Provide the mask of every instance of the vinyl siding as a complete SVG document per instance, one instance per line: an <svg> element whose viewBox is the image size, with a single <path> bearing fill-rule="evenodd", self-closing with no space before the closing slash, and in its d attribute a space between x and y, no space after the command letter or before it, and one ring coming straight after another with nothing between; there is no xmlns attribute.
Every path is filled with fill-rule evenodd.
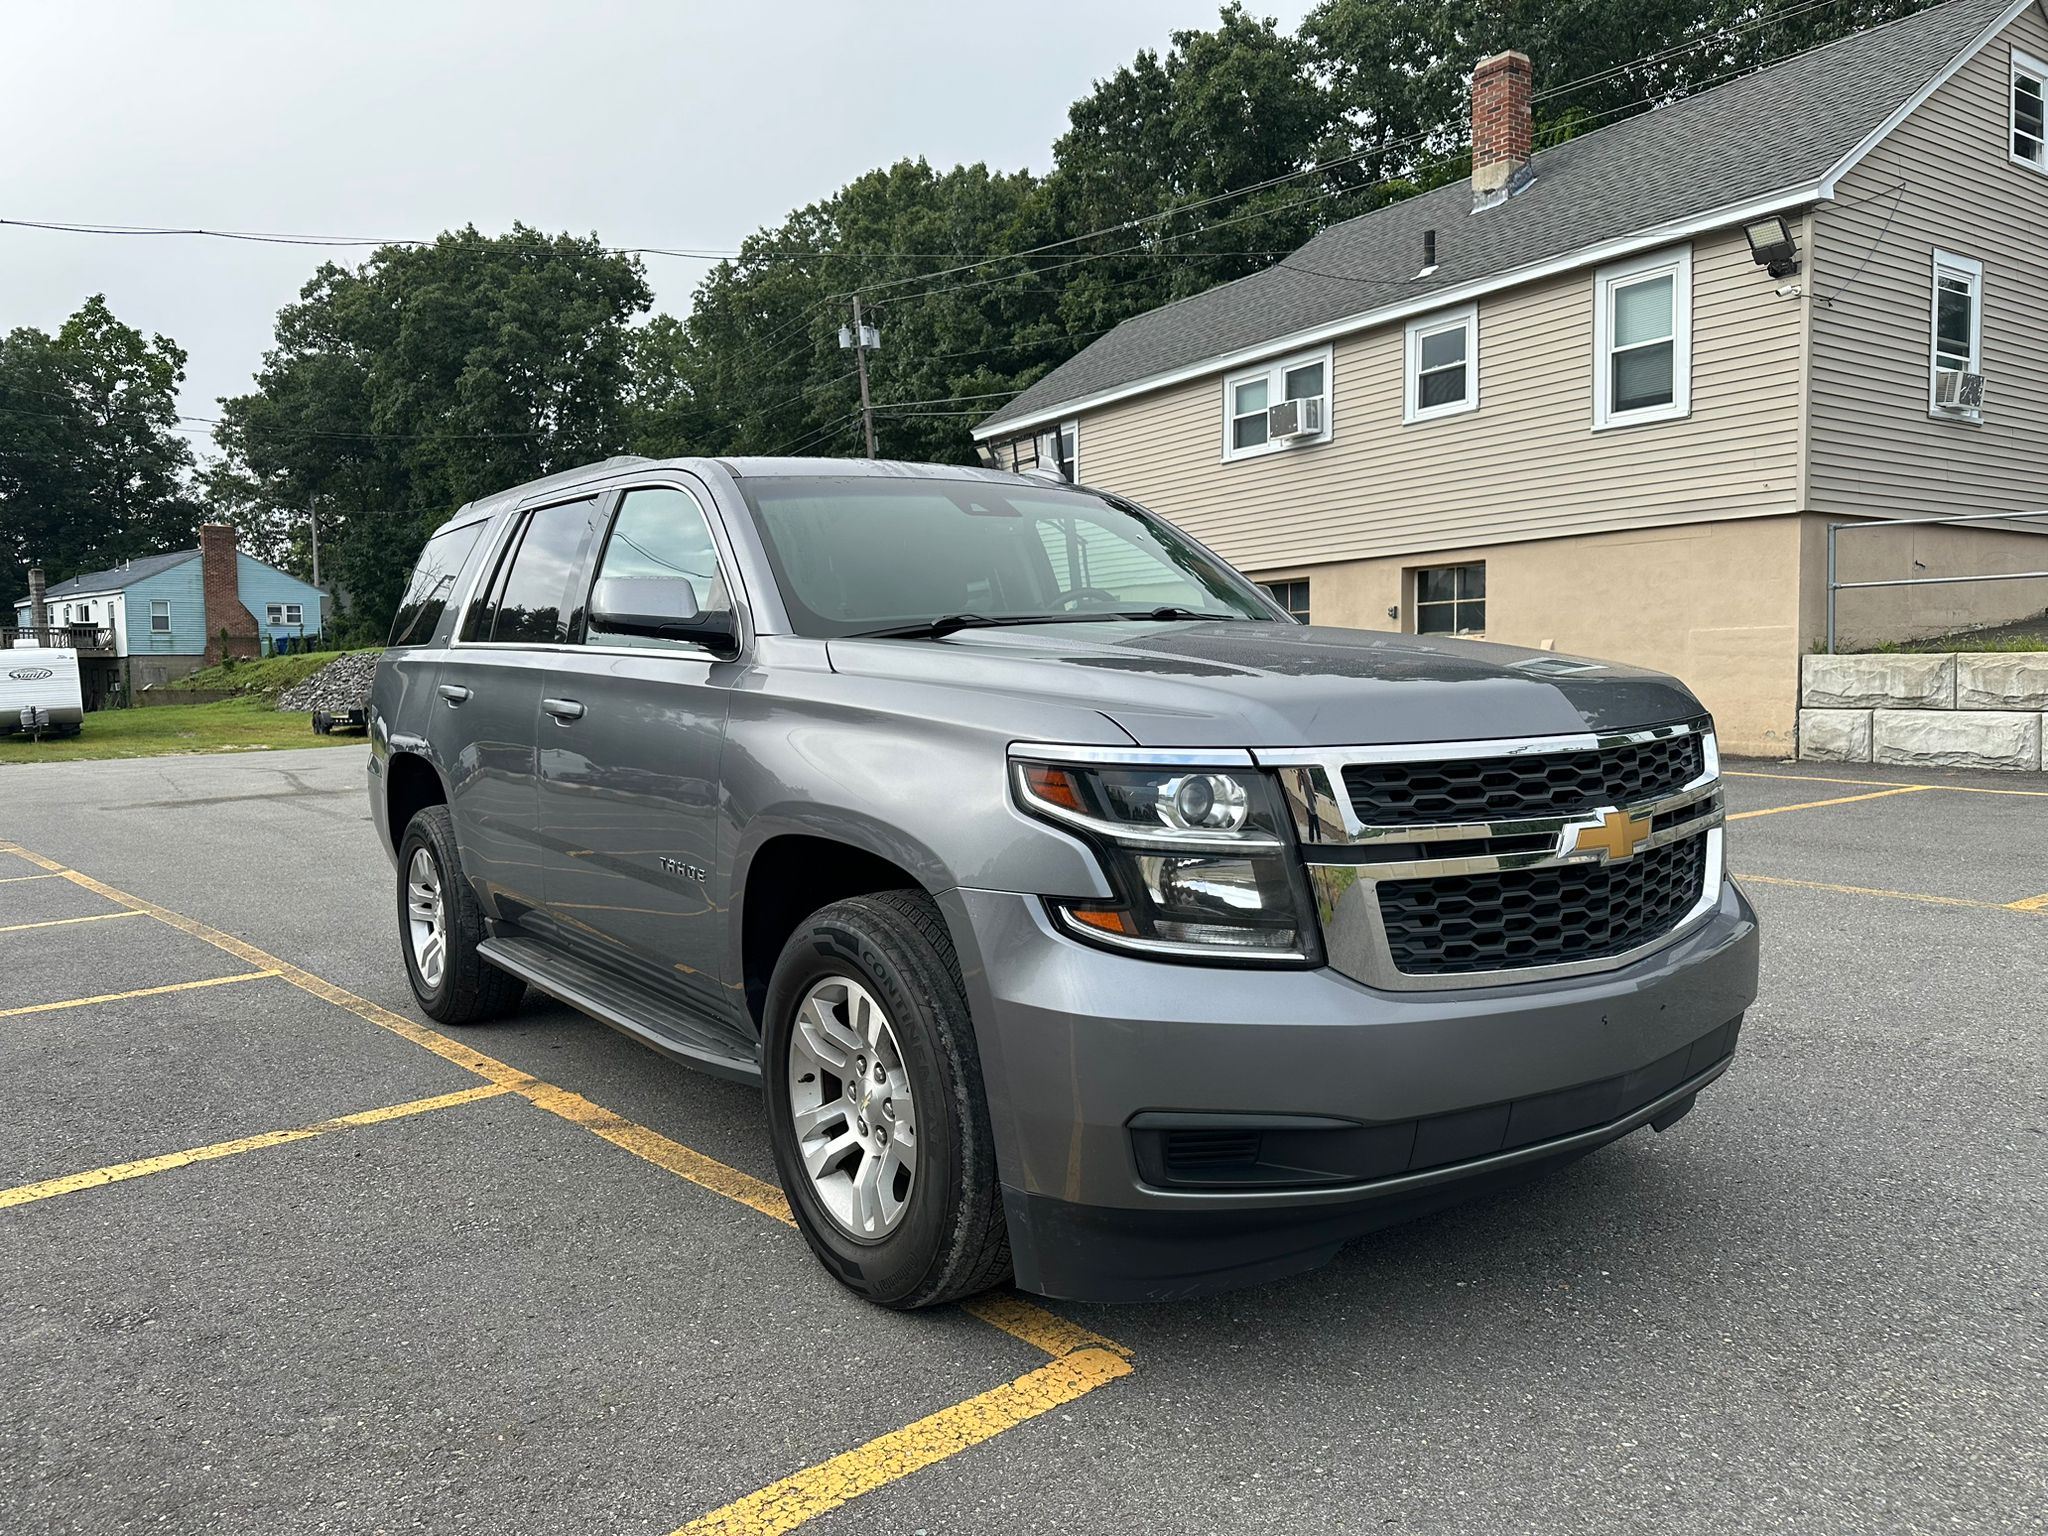
<svg viewBox="0 0 2048 1536"><path fill-rule="evenodd" d="M254 617L267 643L278 636L315 635L321 633L321 613L319 592L308 583L239 552L237 579L242 602ZM301 605L305 622L299 625L270 625L266 620L267 606L272 603L296 603Z"/></svg>
<svg viewBox="0 0 2048 1536"><path fill-rule="evenodd" d="M124 588L128 655L135 658L201 655L205 649L205 628L203 610L203 561L197 557ZM171 629L168 633L154 633L151 628L152 604L157 601L169 601Z"/></svg>
<svg viewBox="0 0 2048 1536"><path fill-rule="evenodd" d="M1693 244L1692 409L1689 418L1594 432L1593 267L1479 300L1479 409L1414 425L1403 423L1404 323L1393 323L1334 343L1330 442L1230 463L1222 462L1222 374L1081 414L1079 454L1089 483L1129 494L1172 519L1246 570L1297 568L1331 561L1791 511L1798 495L1802 313L1751 260L1738 230L1700 237Z"/></svg>
<svg viewBox="0 0 2048 1536"><path fill-rule="evenodd" d="M2048 177L2008 159L2011 48L2048 60L2048 21L2032 6L1891 134L1841 183L1837 203L1818 210L1812 288L1823 299L1813 307L1810 507L1820 511L1908 516L2048 506ZM1928 414L1932 261L1935 248L1984 263L1981 364L1987 381L1982 425L1932 418Z"/></svg>

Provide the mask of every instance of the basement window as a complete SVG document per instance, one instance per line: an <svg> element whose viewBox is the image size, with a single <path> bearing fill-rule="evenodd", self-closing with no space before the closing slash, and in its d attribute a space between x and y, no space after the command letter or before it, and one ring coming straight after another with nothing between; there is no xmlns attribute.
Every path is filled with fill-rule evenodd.
<svg viewBox="0 0 2048 1536"><path fill-rule="evenodd" d="M1407 326L1405 351L1407 379L1403 420L1413 423L1476 409L1478 403L1477 380L1478 361L1476 307L1467 306L1462 309L1421 319Z"/></svg>
<svg viewBox="0 0 2048 1536"><path fill-rule="evenodd" d="M1418 634L1482 634L1486 627L1486 587L1484 562L1420 569L1414 571L1414 622Z"/></svg>
<svg viewBox="0 0 2048 1536"><path fill-rule="evenodd" d="M152 634L169 634L171 630L171 606L169 600L152 600L150 606L150 630Z"/></svg>
<svg viewBox="0 0 2048 1536"><path fill-rule="evenodd" d="M1262 583L1269 595L1299 623L1305 625L1310 623L1310 582L1306 578Z"/></svg>
<svg viewBox="0 0 2048 1536"><path fill-rule="evenodd" d="M1596 274L1594 328L1595 351L1594 430L1685 417L1690 412L1690 334L1692 270L1690 246L1603 268Z"/></svg>
<svg viewBox="0 0 2048 1536"><path fill-rule="evenodd" d="M2013 162L2048 174L2048 64L2015 49L2011 57L2010 116L2010 155Z"/></svg>

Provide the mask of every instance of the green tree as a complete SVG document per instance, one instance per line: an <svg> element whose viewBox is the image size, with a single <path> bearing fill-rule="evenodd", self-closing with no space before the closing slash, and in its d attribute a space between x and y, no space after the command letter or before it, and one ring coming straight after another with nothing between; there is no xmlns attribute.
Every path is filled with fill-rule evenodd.
<svg viewBox="0 0 2048 1536"><path fill-rule="evenodd" d="M208 480L223 502L270 509L287 521L317 502L321 520L323 568L352 604L346 638L381 638L425 536L466 500L619 452L627 442L631 398L632 322L652 301L639 261L605 250L594 237L550 236L517 223L507 235L487 238L471 228L445 233L428 246L380 248L358 268L323 265L284 312L252 393L225 401L217 436L226 472Z"/></svg>
<svg viewBox="0 0 2048 1536"><path fill-rule="evenodd" d="M27 327L0 338L0 599L11 622L12 604L26 589L26 563L41 560L54 582L141 555L187 546L193 541L196 509L185 485L192 461L189 445L178 431L177 392L183 380L187 354L166 336L149 337L116 319L102 295L90 298L52 335Z"/></svg>

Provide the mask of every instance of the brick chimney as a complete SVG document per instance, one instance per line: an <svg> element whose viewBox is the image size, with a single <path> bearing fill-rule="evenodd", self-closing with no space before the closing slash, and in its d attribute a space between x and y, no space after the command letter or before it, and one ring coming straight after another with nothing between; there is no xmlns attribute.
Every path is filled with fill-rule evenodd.
<svg viewBox="0 0 2048 1536"><path fill-rule="evenodd" d="M47 624L46 578L44 570L40 565L34 565L28 570L29 624L34 627L41 628Z"/></svg>
<svg viewBox="0 0 2048 1536"><path fill-rule="evenodd" d="M1490 206L1506 197L1512 176L1529 162L1533 147L1532 91L1533 73L1531 61L1525 53L1509 50L1484 59L1474 69L1472 83L1472 185L1475 207Z"/></svg>
<svg viewBox="0 0 2048 1536"><path fill-rule="evenodd" d="M240 599L235 529L228 525L202 524L199 531L203 575L203 609L205 624L205 654L217 660L257 657L260 653L259 627L253 615ZM224 629L228 636L224 645L221 638Z"/></svg>

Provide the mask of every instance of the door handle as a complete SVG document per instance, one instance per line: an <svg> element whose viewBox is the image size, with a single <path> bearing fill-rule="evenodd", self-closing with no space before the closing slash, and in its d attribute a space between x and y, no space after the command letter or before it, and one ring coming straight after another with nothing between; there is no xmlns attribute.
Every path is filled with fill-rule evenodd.
<svg viewBox="0 0 2048 1536"><path fill-rule="evenodd" d="M437 694L451 706L459 705L471 697L471 689L460 685L443 683L437 686Z"/></svg>
<svg viewBox="0 0 2048 1536"><path fill-rule="evenodd" d="M543 698L542 709L561 723L567 723L582 717L586 709L580 702L568 699L556 698Z"/></svg>

